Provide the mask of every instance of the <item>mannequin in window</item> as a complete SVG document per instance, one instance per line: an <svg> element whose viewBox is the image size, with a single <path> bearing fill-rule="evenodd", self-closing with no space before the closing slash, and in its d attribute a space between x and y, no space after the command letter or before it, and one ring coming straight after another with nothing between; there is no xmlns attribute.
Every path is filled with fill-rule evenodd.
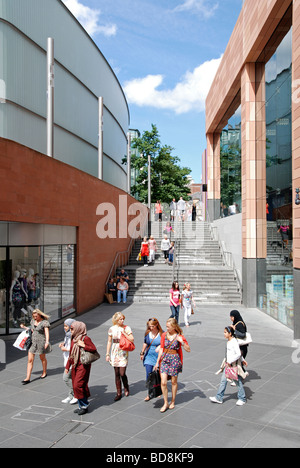
<svg viewBox="0 0 300 468"><path fill-rule="evenodd" d="M15 326L18 326L18 321L20 320L21 316L21 310L24 304L25 291L24 291L22 283L19 281L20 275L20 273L17 269L14 273L14 278L13 278L10 290L10 302L12 303L13 307L13 321Z"/></svg>

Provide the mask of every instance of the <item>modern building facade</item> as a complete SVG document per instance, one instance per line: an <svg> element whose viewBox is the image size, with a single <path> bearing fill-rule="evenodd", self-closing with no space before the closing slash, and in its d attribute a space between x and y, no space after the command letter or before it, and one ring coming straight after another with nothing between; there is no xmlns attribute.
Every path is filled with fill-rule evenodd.
<svg viewBox="0 0 300 468"><path fill-rule="evenodd" d="M47 40L52 37L54 41L54 154L55 158L97 177L98 171L99 97L103 97L103 180L126 191L127 185L127 176L122 161L127 152L127 135L129 124L129 110L125 96L119 82L109 64L94 42L64 4L58 0L0 0L0 136L16 141L46 155L47 77Z"/></svg>
<svg viewBox="0 0 300 468"><path fill-rule="evenodd" d="M127 134L129 126L129 111L123 91L109 64L89 36L60 0L0 0L0 211L0 336L18 333L22 322L28 323L32 310L37 307L49 314L53 323L73 313L81 314L103 301L108 276L119 252L127 252L132 243L128 230L129 224L144 207L127 194L127 175L121 162L127 152ZM47 146L47 41L50 36L54 41L54 157L46 156ZM99 179L99 129L103 131L103 167L102 180ZM100 122L99 97L103 98L103 127Z"/></svg>
<svg viewBox="0 0 300 468"><path fill-rule="evenodd" d="M300 304L298 295L300 276L300 256L299 233L300 207L295 201L300 183L300 90L300 57L299 53L300 37L300 2L296 0L272 0L265 2L254 0L245 0L241 12L206 101L206 117L207 151L204 156L204 182L208 185L207 202L208 217L213 221L221 218L224 224L231 224L230 215L238 213L240 221L241 251L242 262L243 302L247 307L258 307L286 325L294 329L295 337L300 338Z"/></svg>

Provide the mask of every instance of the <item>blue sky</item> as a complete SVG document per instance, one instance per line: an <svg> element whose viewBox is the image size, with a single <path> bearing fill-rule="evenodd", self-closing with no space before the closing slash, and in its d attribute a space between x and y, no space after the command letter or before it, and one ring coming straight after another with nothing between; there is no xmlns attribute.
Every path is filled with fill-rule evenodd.
<svg viewBox="0 0 300 468"><path fill-rule="evenodd" d="M161 138L161 142L174 148L173 154L180 158L182 166L186 166L192 169L191 175L196 183L201 182L202 171L201 156L206 147L205 134L205 99L242 7L242 0L62 0L86 29L108 61L116 74L127 96L131 118L130 128L138 128L142 132L150 129L152 123L157 125Z"/></svg>

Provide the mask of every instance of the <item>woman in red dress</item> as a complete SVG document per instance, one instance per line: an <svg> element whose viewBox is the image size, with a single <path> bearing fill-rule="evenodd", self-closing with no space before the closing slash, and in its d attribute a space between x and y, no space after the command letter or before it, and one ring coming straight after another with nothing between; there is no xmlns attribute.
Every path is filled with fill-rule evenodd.
<svg viewBox="0 0 300 468"><path fill-rule="evenodd" d="M144 262L144 266L148 266L149 247L149 243L146 236L145 238L144 236L143 243L142 241L140 252Z"/></svg>
<svg viewBox="0 0 300 468"><path fill-rule="evenodd" d="M90 376L91 364L83 365L80 360L81 350L83 348L87 351L92 353L97 351L96 347L87 335L86 325L82 322L75 321L70 327L72 336L72 338L69 358L66 367L65 372L68 373L72 365L72 381L74 392L74 397L78 399L79 409L74 411L80 415L85 414L88 410L89 403L88 400L90 393L88 386L89 376Z"/></svg>

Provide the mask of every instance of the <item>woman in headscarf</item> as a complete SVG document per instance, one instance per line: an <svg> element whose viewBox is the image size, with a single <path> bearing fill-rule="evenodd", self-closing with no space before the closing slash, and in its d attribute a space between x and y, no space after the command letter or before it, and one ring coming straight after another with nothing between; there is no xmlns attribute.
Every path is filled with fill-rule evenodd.
<svg viewBox="0 0 300 468"><path fill-rule="evenodd" d="M81 353L81 349L83 348L88 352L95 353L97 350L91 339L87 335L86 325L82 322L75 321L70 326L72 338L69 358L66 367L65 372L68 373L72 365L72 381L74 393L74 397L78 399L79 409L74 411L80 415L84 415L88 410L89 403L88 400L90 393L88 386L89 376L90 376L91 364L85 365L82 364L80 359Z"/></svg>
<svg viewBox="0 0 300 468"><path fill-rule="evenodd" d="M232 326L235 332L234 335L236 338L243 339L246 337L247 329L247 327L240 313L236 310L232 310L230 313L230 318L232 322ZM240 346L241 353L243 358L245 359L248 353L248 345L243 345L245 346Z"/></svg>
<svg viewBox="0 0 300 468"><path fill-rule="evenodd" d="M69 318L64 321L64 325L65 337L64 342L60 343L59 347L63 353L64 364L64 368L65 368L69 358L70 349L71 345L71 325L77 321L71 318ZM71 368L68 373L63 373L63 379L69 391L68 397L61 401L65 403L76 404L78 399L74 398L74 394L72 382Z"/></svg>

